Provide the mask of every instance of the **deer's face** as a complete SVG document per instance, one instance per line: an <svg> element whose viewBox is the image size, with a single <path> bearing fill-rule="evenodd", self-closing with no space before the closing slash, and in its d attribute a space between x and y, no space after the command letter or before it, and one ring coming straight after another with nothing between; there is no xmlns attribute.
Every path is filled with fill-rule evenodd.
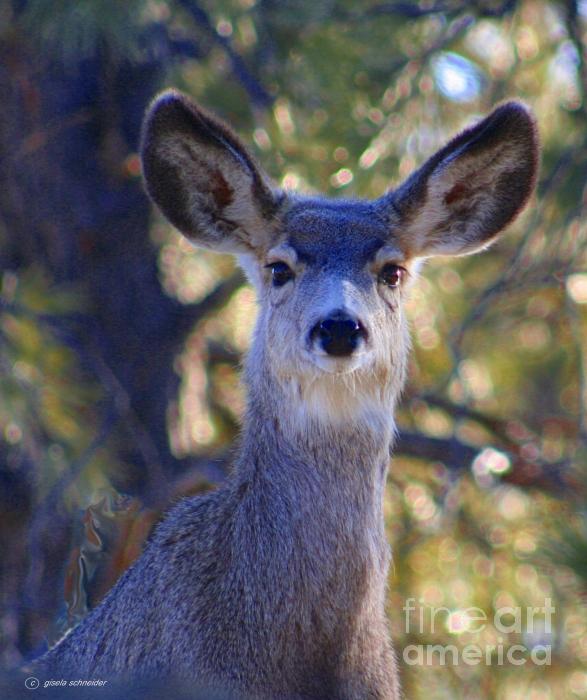
<svg viewBox="0 0 587 700"><path fill-rule="evenodd" d="M517 102L506 103L438 151L398 189L372 202L300 197L275 190L238 138L228 127L178 93L170 91L157 98L145 118L142 148L143 168L148 191L168 219L197 245L237 254L259 294L260 309L249 366L251 373L268 372L290 391L289 395L319 415L344 418L368 406L390 406L404 379L407 338L402 306L407 280L421 259L435 255L465 255L486 248L523 207L533 189L538 165L538 142L535 124L527 109Z"/></svg>
<svg viewBox="0 0 587 700"><path fill-rule="evenodd" d="M302 390L320 386L323 379L328 383L351 383L356 392L371 382L376 392L394 380L399 386L403 379L407 341L407 334L402 307L412 263L390 235L388 222L380 218L373 204L358 202L339 202L334 206L323 200L298 198L282 205L282 213L276 235L261 255L242 256L243 265L257 288L261 306L258 334L264 343L266 356L275 375L296 382Z"/></svg>
<svg viewBox="0 0 587 700"><path fill-rule="evenodd" d="M389 405L387 394L398 394L404 379L408 340L402 305L412 264L389 234L389 227L371 204L360 202L338 202L334 207L325 200L297 198L283 204L277 232L261 255L241 257L241 261L256 286L260 303L256 342L262 349L268 368L309 411L322 415L343 419L365 409Z"/></svg>

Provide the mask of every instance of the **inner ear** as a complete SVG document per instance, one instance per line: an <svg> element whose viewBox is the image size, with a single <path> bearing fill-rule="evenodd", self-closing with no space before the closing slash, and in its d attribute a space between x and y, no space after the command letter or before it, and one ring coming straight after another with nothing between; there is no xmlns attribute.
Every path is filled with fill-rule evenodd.
<svg viewBox="0 0 587 700"><path fill-rule="evenodd" d="M211 173L210 184L210 189L216 205L217 209L221 211L225 209L228 205L232 203L234 196L234 192L228 184L220 171L215 171Z"/></svg>
<svg viewBox="0 0 587 700"><path fill-rule="evenodd" d="M462 182L458 182L448 191L444 198L444 203L447 205L451 205L466 197L470 195L470 192L466 185Z"/></svg>

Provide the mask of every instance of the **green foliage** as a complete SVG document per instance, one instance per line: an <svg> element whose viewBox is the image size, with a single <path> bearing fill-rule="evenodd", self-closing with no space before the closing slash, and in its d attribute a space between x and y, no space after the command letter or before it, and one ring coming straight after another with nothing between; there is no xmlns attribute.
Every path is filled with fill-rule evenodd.
<svg viewBox="0 0 587 700"><path fill-rule="evenodd" d="M143 0L55 0L48 3L43 0L29 0L24 13L19 18L19 26L46 51L68 63L74 55L87 56L103 45L115 53L128 56L138 49L137 44L141 27L149 17L149 11L153 12L164 3L148 3Z"/></svg>
<svg viewBox="0 0 587 700"><path fill-rule="evenodd" d="M19 275L6 272L3 279L2 309L0 313L0 365L3 370L0 379L0 433L14 450L24 449L34 455L43 467L39 469L38 500L42 502L55 482L86 447L97 428L99 419L95 403L101 399L101 390L82 372L76 352L61 340L56 330L60 321L73 315L83 308L83 297L71 290L59 290L52 286L44 271L32 266ZM85 487L95 487L106 483L99 470L99 477Z"/></svg>

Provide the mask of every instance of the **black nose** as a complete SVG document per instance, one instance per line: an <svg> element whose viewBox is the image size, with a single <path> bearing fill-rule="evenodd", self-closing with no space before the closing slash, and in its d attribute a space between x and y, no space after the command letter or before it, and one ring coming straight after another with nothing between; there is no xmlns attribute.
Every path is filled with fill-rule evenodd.
<svg viewBox="0 0 587 700"><path fill-rule="evenodd" d="M319 338L321 346L329 355L338 356L347 356L351 355L358 345L361 338L366 338L366 333L360 322L352 318L343 312L336 312L329 317L316 324L311 333L312 339Z"/></svg>

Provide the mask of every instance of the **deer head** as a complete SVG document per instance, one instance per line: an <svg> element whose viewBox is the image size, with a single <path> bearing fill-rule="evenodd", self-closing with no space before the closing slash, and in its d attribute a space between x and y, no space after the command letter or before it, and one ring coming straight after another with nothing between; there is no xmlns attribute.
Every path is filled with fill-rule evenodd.
<svg viewBox="0 0 587 700"><path fill-rule="evenodd" d="M393 405L404 381L408 341L403 305L409 283L422 260L431 256L456 256L474 253L489 246L525 205L533 189L538 167L538 140L535 122L527 109L517 101L504 103L476 125L462 132L429 159L397 189L371 201L304 196L276 189L236 135L223 123L176 91L165 92L154 101L145 120L142 142L144 176L149 194L172 224L196 245L236 254L257 291L260 307L249 363L249 383L255 385L257 375L272 378L268 385L304 417L337 422L378 413L391 422Z"/></svg>

